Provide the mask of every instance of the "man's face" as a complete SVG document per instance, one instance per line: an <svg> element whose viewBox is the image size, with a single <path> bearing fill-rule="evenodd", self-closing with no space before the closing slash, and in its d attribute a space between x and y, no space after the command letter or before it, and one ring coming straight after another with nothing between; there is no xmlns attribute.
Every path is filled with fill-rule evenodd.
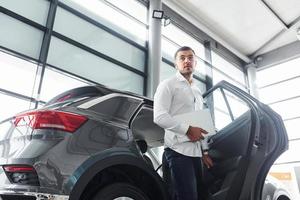
<svg viewBox="0 0 300 200"><path fill-rule="evenodd" d="M175 63L176 68L178 69L181 74L186 75L191 75L193 72L196 66L196 59L194 54L192 50L189 50L185 51L181 51L177 53Z"/></svg>

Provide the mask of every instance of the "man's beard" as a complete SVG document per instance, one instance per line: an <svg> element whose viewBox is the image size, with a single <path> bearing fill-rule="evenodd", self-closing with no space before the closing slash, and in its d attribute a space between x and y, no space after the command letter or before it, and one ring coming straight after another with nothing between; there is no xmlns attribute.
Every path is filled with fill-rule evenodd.
<svg viewBox="0 0 300 200"><path fill-rule="evenodd" d="M185 69L184 69L180 71L181 74L186 75L191 75L194 71L194 69L192 68L188 69L189 70Z"/></svg>

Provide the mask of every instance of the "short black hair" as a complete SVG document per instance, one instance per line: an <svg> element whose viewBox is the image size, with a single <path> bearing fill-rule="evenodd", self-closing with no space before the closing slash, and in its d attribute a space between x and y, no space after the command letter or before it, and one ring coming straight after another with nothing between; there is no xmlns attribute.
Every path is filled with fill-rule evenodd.
<svg viewBox="0 0 300 200"><path fill-rule="evenodd" d="M187 51L191 50L195 55L195 51L190 47L186 46L183 46L179 48L175 53L174 58L176 59L177 54L182 51Z"/></svg>

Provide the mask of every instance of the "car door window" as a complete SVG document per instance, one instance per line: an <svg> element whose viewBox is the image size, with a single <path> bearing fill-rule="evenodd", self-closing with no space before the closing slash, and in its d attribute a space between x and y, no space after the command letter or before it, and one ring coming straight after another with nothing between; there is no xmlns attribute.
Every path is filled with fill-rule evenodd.
<svg viewBox="0 0 300 200"><path fill-rule="evenodd" d="M235 95L228 91L219 88L213 92L213 105L212 112L215 125L216 129L220 130L225 127L232 122L248 111L249 111L249 107L245 102ZM208 96L207 95L206 99L210 97Z"/></svg>

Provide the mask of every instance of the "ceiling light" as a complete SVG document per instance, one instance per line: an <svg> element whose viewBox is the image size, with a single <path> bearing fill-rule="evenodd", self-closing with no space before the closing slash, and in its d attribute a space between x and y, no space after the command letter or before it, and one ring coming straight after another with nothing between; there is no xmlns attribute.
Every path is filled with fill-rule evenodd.
<svg viewBox="0 0 300 200"><path fill-rule="evenodd" d="M161 19L163 18L164 12L165 11L159 10L153 10L152 18Z"/></svg>
<svg viewBox="0 0 300 200"><path fill-rule="evenodd" d="M170 24L171 24L171 19L168 17L164 17L163 25L166 26Z"/></svg>

